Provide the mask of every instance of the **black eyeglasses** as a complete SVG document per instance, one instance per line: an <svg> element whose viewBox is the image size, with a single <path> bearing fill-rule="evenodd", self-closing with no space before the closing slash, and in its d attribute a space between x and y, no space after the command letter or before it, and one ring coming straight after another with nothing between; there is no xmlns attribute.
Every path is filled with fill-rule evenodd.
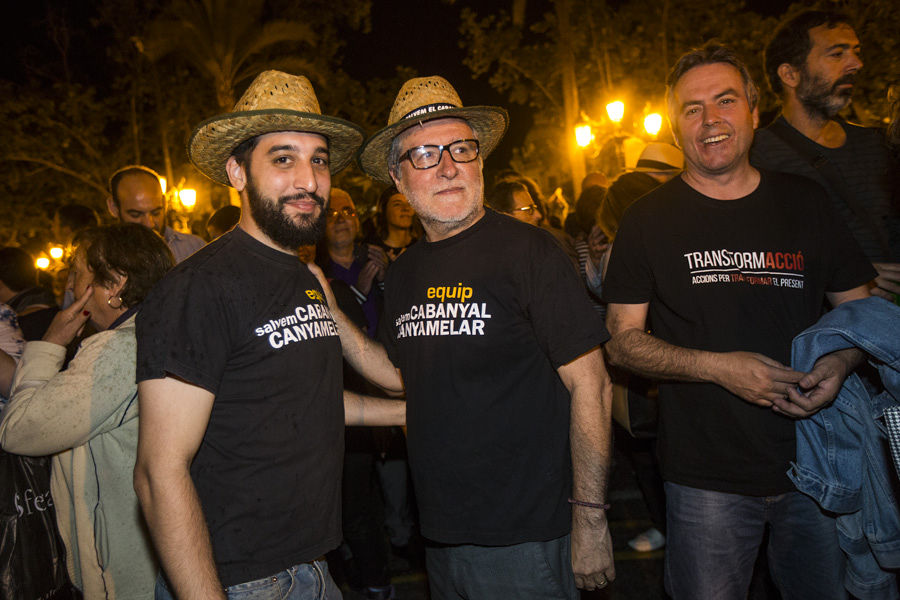
<svg viewBox="0 0 900 600"><path fill-rule="evenodd" d="M479 142L474 139L464 139L452 142L446 145L425 145L413 147L405 152L400 158L398 162L408 159L413 167L418 170L433 168L440 163L443 152L447 151L454 162L459 163L467 163L476 160L479 154Z"/></svg>
<svg viewBox="0 0 900 600"><path fill-rule="evenodd" d="M340 214L345 218L352 218L357 216L357 212L353 208L349 207L344 207L341 209L328 209L326 212L326 216L331 219L336 219Z"/></svg>

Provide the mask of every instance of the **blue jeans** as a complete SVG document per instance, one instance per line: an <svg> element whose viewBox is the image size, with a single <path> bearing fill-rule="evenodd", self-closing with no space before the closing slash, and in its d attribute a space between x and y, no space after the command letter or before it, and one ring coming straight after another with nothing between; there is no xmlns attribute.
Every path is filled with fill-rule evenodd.
<svg viewBox="0 0 900 600"><path fill-rule="evenodd" d="M578 596L571 565L570 535L544 542L529 542L507 546L449 545L427 546L426 551L426 563L432 600L489 600L506 599L527 600L575 600Z"/></svg>
<svg viewBox="0 0 900 600"><path fill-rule="evenodd" d="M823 513L813 500L798 492L766 497L756 497L703 490L665 482L667 509L667 540L664 577L666 590L674 600L744 600L747 596L754 565L768 524L769 530L767 553L770 573L784 600L833 599L845 600L849 597L843 586L845 558L839 547L835 520Z"/></svg>
<svg viewBox="0 0 900 600"><path fill-rule="evenodd" d="M326 561L322 560L308 563L298 564L280 572L264 578L227 587L225 591L229 600L342 600L342 594L329 574ZM155 600L174 600L174 596L170 591L161 572L157 579L155 593Z"/></svg>

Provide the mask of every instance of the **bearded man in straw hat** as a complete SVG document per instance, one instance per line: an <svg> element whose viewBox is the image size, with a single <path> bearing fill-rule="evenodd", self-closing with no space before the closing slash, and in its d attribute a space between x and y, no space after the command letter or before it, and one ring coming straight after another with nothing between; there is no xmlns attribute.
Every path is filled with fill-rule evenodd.
<svg viewBox="0 0 900 600"><path fill-rule="evenodd" d="M441 77L414 78L403 85L391 111L389 125L366 141L359 160L366 173L382 182L396 184L420 217L426 237L399 257L387 272L380 345L371 341L336 311L345 356L357 370L385 389L406 389L409 457L420 513L422 534L433 542L426 555L432 598L577 598L576 585L589 589L605 586L615 576L606 514L606 484L609 461L611 388L598 347L609 337L565 255L547 232L483 207L482 159L494 149L507 128L507 113L499 107L464 107L452 86Z"/></svg>
<svg viewBox="0 0 900 600"><path fill-rule="evenodd" d="M352 123L322 115L308 79L269 70L257 77L232 112L209 120L196 127L187 147L193 164L212 180L235 187L241 195L242 213L238 226L182 262L149 294L137 317L140 438L134 477L137 491L165 574L157 582L157 598L223 598L255 591L269 598L341 598L321 556L341 541L340 493L344 416L341 403L342 376L341 353L336 328L317 281L296 256L298 246L317 242L323 227L333 173L347 165L363 138L361 131Z"/></svg>

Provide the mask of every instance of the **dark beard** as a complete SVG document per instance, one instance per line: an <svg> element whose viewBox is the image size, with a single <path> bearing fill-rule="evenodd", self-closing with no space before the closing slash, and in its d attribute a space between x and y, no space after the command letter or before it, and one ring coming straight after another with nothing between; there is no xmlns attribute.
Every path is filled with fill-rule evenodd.
<svg viewBox="0 0 900 600"><path fill-rule="evenodd" d="M801 81L797 91L797 98L810 115L827 120L833 119L841 110L849 104L853 88L837 90L838 86L845 84L855 84L856 75L852 73L843 76L838 79L830 86L820 78L811 74L804 68L801 75Z"/></svg>
<svg viewBox="0 0 900 600"><path fill-rule="evenodd" d="M324 232L326 216L325 212L326 202L320 195L303 193L280 197L277 202L263 196L252 179L248 176L247 189L251 215L260 230L276 244L287 250L296 251L300 246L314 244L320 240ZM285 214L284 207L289 202L307 198L311 198L318 203L321 209L318 217L303 215L299 224Z"/></svg>

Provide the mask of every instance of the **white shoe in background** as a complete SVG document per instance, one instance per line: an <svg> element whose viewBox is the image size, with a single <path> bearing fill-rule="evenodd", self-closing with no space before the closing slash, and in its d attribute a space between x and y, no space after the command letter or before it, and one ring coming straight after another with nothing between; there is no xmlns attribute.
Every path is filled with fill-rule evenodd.
<svg viewBox="0 0 900 600"><path fill-rule="evenodd" d="M651 528L627 542L628 546L634 550L640 552L650 552L661 548L665 546L665 537L657 528Z"/></svg>

